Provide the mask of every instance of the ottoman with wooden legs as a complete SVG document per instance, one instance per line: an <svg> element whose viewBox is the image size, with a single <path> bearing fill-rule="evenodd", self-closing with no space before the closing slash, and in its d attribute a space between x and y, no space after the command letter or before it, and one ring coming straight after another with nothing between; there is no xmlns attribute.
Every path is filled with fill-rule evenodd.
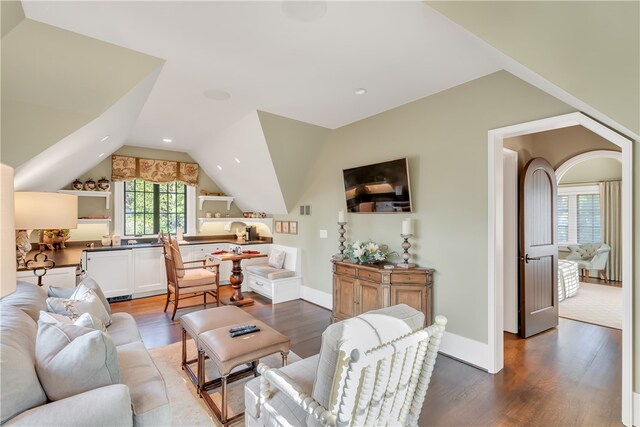
<svg viewBox="0 0 640 427"><path fill-rule="evenodd" d="M199 335L204 332L223 327L231 328L228 325L247 324L254 324L255 320L252 316L236 306L222 306L198 311L186 314L181 317L182 335L182 368L186 373L198 391L199 393L198 376L201 366L197 366L197 372L192 371L191 365L197 362L197 355L195 359L187 360L187 345L186 347L187 334L194 340L196 351L200 352L201 348L199 340Z"/></svg>
<svg viewBox="0 0 640 427"><path fill-rule="evenodd" d="M235 337L230 337L229 328L248 323L244 321L204 332L199 335L200 351L198 357L198 389L201 396L221 423L225 426L243 416L244 412L231 414L227 404L227 387L228 383L253 374L257 376L256 366L259 359L275 353L281 353L283 367L287 362L287 356L290 350L290 339L276 331L257 319L252 319L250 323L256 325L261 331ZM207 357L214 363L220 374L220 379L206 382L204 364ZM217 387L221 387L220 398L220 405L218 406L208 392ZM232 372L235 368L244 364L251 367Z"/></svg>

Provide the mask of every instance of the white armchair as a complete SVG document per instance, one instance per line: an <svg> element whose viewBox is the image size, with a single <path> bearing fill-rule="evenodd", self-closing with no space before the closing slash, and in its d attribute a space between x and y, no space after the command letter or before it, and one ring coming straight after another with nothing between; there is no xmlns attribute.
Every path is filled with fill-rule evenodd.
<svg viewBox="0 0 640 427"><path fill-rule="evenodd" d="M605 280L605 282L608 282L608 278L605 271L609 255L611 249L609 245L602 243L589 243L591 244L569 245L568 248L570 252L566 259L576 261L579 269L585 272L586 282L589 278L589 270L597 270Z"/></svg>
<svg viewBox="0 0 640 427"><path fill-rule="evenodd" d="M441 338L447 321L444 316L437 316L435 324L423 330L424 314L405 305L398 305L367 313L329 326L324 332L320 354L278 369L261 364L258 369L262 376L247 383L245 387L245 422L247 426L334 426L401 425L416 426L434 367Z"/></svg>

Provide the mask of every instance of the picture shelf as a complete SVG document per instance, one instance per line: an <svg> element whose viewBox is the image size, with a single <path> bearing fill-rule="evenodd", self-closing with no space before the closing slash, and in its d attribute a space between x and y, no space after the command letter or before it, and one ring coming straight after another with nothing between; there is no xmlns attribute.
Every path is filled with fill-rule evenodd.
<svg viewBox="0 0 640 427"><path fill-rule="evenodd" d="M243 218L198 218L200 230L205 223L226 223L241 222L247 225L250 225L258 223L265 224L271 231L273 228L273 218L247 218L241 217Z"/></svg>
<svg viewBox="0 0 640 427"><path fill-rule="evenodd" d="M58 190L58 194L59 193L74 195L81 197L100 197L105 198L105 206L107 210L110 208L110 202L111 192L107 191L95 191L73 190Z"/></svg>

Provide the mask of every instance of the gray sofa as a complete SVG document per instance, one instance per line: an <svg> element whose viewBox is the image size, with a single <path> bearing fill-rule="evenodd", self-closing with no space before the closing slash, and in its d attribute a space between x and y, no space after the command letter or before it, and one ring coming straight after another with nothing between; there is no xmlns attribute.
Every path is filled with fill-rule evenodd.
<svg viewBox="0 0 640 427"><path fill-rule="evenodd" d="M171 410L164 380L144 346L134 319L128 313L112 313L112 323L106 330L116 346L121 383L100 387L53 402L49 401L39 381L35 366L35 346L40 310L46 311L46 295L43 289L27 282L18 282L16 292L0 300L0 425L23 426L167 426L171 424ZM67 295L55 295L61 297L68 297L73 290Z"/></svg>

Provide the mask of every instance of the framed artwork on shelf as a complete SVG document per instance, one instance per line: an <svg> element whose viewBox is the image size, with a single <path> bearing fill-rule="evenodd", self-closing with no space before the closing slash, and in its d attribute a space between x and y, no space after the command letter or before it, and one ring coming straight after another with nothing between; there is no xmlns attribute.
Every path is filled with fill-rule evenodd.
<svg viewBox="0 0 640 427"><path fill-rule="evenodd" d="M275 221L275 232L278 233L282 233L282 221Z"/></svg>
<svg viewBox="0 0 640 427"><path fill-rule="evenodd" d="M298 234L298 222L296 221L289 221L289 234Z"/></svg>
<svg viewBox="0 0 640 427"><path fill-rule="evenodd" d="M289 232L289 222L287 221L282 221L282 233L288 234Z"/></svg>

